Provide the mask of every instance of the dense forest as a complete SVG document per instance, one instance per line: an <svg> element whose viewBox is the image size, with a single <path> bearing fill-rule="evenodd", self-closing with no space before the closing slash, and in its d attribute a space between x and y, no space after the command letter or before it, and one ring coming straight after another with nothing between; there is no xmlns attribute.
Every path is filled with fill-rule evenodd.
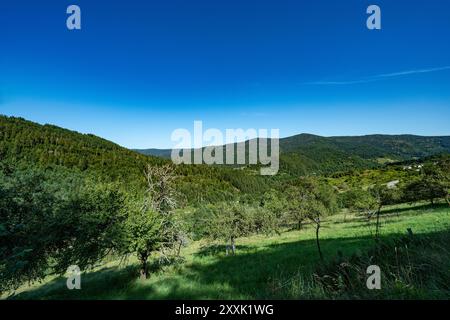
<svg viewBox="0 0 450 320"><path fill-rule="evenodd" d="M145 182L143 178L143 172L147 164L159 165L168 164L169 160L151 156L145 156L93 135L89 134L83 134L50 125L40 125L21 118L0 116L0 160L5 163L14 163L14 166L26 168L33 167L49 170L64 169L89 175L105 181L119 181L124 184L143 186ZM256 193L267 190L268 180L247 171L198 165L181 165L177 167L176 173L181 178L177 180L178 187L185 196L185 200L189 202L224 200L228 195L238 193Z"/></svg>

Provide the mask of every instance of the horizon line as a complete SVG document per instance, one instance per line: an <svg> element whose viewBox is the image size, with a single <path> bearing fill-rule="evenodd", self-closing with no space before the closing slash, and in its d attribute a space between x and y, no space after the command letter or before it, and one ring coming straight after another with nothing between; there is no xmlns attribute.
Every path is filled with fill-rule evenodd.
<svg viewBox="0 0 450 320"><path fill-rule="evenodd" d="M278 137L280 140L297 136L302 135L308 135L325 138L333 138L352 137L377 136L406 136L429 137L441 138L444 137L450 137L450 133L444 134L425 134L403 133L369 133L349 135L322 135L313 133L303 132ZM164 147L129 147L119 143L113 140L91 132L85 132L74 129L70 129L66 127L59 125L46 122L45 123L37 121L27 119L21 116L7 115L0 112L0 116L8 118L22 119L29 122L43 126L48 125L57 127L66 130L85 135L93 135L97 137L108 141L127 149L132 150L171 150L176 148ZM247 139L243 141L234 142L236 143L240 143L248 141L252 139ZM266 139L268 137L257 137L253 139ZM210 147L213 145L204 145L200 148ZM197 149L192 147L186 149Z"/></svg>

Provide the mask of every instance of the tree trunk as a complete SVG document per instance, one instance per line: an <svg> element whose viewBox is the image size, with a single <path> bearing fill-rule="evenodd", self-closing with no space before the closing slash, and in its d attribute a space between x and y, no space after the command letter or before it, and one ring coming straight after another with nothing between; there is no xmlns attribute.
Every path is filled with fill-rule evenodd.
<svg viewBox="0 0 450 320"><path fill-rule="evenodd" d="M180 255L182 244L183 242L180 238L179 243L179 245L177 251L177 257L181 256Z"/></svg>
<svg viewBox="0 0 450 320"><path fill-rule="evenodd" d="M379 206L378 210L377 211L376 227L376 241L378 241L379 237L379 223L380 213L382 206Z"/></svg>
<svg viewBox="0 0 450 320"><path fill-rule="evenodd" d="M140 258L141 267L140 270L140 279L142 280L146 280L148 277L148 273L147 256L142 255Z"/></svg>
<svg viewBox="0 0 450 320"><path fill-rule="evenodd" d="M235 240L233 236L231 239L231 246L232 254L234 257L235 253Z"/></svg>
<svg viewBox="0 0 450 320"><path fill-rule="evenodd" d="M446 196L446 200L449 206L450 206L450 194L447 194Z"/></svg>
<svg viewBox="0 0 450 320"><path fill-rule="evenodd" d="M319 254L321 260L323 261L323 257L320 245L319 238L320 221L319 219L317 222L316 220L316 242Z"/></svg>
<svg viewBox="0 0 450 320"><path fill-rule="evenodd" d="M302 222L300 219L298 222L297 229L300 230L302 229Z"/></svg>

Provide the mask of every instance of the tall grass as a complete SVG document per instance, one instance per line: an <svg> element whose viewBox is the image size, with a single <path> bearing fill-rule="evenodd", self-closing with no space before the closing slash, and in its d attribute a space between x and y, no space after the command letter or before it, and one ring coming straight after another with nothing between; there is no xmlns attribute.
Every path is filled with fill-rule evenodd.
<svg viewBox="0 0 450 320"><path fill-rule="evenodd" d="M314 272L306 278L304 274L298 274L287 281L279 280L280 296L286 298L347 299L450 299L450 252L448 246L450 242L450 229L427 235L416 235L410 234L400 237L384 239L365 252L352 255L348 257L339 254L332 260L325 264L319 264ZM381 273L381 290L374 289L369 290L366 285L367 275L366 270L369 265L376 265L380 267Z"/></svg>

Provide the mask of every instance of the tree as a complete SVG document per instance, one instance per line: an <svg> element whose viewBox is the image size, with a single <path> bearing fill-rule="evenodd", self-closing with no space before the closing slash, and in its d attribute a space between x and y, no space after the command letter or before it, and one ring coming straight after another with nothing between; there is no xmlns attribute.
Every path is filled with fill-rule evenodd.
<svg viewBox="0 0 450 320"><path fill-rule="evenodd" d="M301 230L304 219L307 219L307 209L306 202L304 198L305 195L300 188L296 187L290 187L286 192L287 196L289 200L286 203L286 213L290 221L296 225L297 230Z"/></svg>
<svg viewBox="0 0 450 320"><path fill-rule="evenodd" d="M321 227L322 218L330 213L330 212L321 201L319 201L312 195L305 195L304 199L306 210L306 217L315 224L316 245L318 249L319 255L321 260L323 260L323 256L320 245L319 236L319 231Z"/></svg>
<svg viewBox="0 0 450 320"><path fill-rule="evenodd" d="M376 211L377 204L375 199L369 191L363 189L357 188L353 188L343 194L342 197L343 206L351 211L356 212L360 214L363 214L369 218L373 215Z"/></svg>
<svg viewBox="0 0 450 320"><path fill-rule="evenodd" d="M413 181L412 181L407 184L404 189L404 201L409 202L415 202L424 200L428 200L432 205L434 202L434 200L438 193L439 189L438 185L434 184L430 184L430 182L423 179L418 179Z"/></svg>
<svg viewBox="0 0 450 320"><path fill-rule="evenodd" d="M449 206L450 206L450 156L447 156L443 158L441 163L440 164L440 168L442 175L442 182L444 186L446 189L446 193L445 198Z"/></svg>
<svg viewBox="0 0 450 320"><path fill-rule="evenodd" d="M267 208L263 206L249 205L244 208L249 211L249 218L253 225L251 229L253 233L270 235L269 234L275 233L279 234L279 229L280 223L279 218L279 214L277 214Z"/></svg>
<svg viewBox="0 0 450 320"><path fill-rule="evenodd" d="M120 226L124 219L124 195L115 185L98 183L87 180L80 180L74 174L63 171L54 171L48 172L36 169L16 170L0 172L0 290L13 289L26 281L32 281L44 278L49 273L63 274L69 265L76 264L82 269L92 267L106 255L116 249L119 243Z"/></svg>
<svg viewBox="0 0 450 320"><path fill-rule="evenodd" d="M239 237L249 235L254 231L253 216L246 206L236 201L229 203L221 203L213 209L211 220L209 222L208 233L210 238L217 239L221 239L227 242L226 249L226 254L228 255L230 248L233 255L235 255L236 249L235 240Z"/></svg>
<svg viewBox="0 0 450 320"><path fill-rule="evenodd" d="M51 191L39 184L44 180L43 172L11 172L5 175L2 171L0 181L0 291L17 287L24 282L45 277L50 251L48 246L49 238L47 233L49 220L54 214L53 205L57 203L57 199Z"/></svg>
<svg viewBox="0 0 450 320"><path fill-rule="evenodd" d="M445 198L448 203L449 201L448 197L449 185L449 180L448 165L445 160L440 163L428 163L423 166L421 170L420 178L412 181L405 186L404 191L404 201L411 202L427 200L433 205L436 199Z"/></svg>
<svg viewBox="0 0 450 320"><path fill-rule="evenodd" d="M431 163L425 164L422 168L422 180L427 190L426 195L431 204L434 204L434 199L445 198L448 200L448 182L449 176L448 167L449 166L445 167L445 160L441 163Z"/></svg>
<svg viewBox="0 0 450 320"><path fill-rule="evenodd" d="M335 193L328 185L320 182L313 178L304 178L299 181L300 191L299 200L301 207L300 211L304 212L304 216L311 221L315 225L316 243L320 259L323 260L323 254L321 250L319 238L319 233L323 217L333 214L338 210Z"/></svg>
<svg viewBox="0 0 450 320"><path fill-rule="evenodd" d="M264 210L266 219L264 231L269 233L273 231L278 232L279 227L289 225L291 218L289 214L289 210L291 202L280 192L272 189L263 194L262 198L260 202L260 207Z"/></svg>
<svg viewBox="0 0 450 320"><path fill-rule="evenodd" d="M163 229L165 217L151 208L147 208L140 206L136 206L136 199L128 206L128 218L125 225L127 236L127 252L132 252L136 254L140 264L139 274L141 279L147 279L149 273L147 261L151 253L155 252L161 249L161 248L167 240Z"/></svg>
<svg viewBox="0 0 450 320"><path fill-rule="evenodd" d="M122 226L126 219L125 202L125 194L116 183L100 183L88 180L76 190L72 190L67 202L63 205L54 219L50 219L51 224L48 231L55 239L56 245L53 249L55 253L53 257L56 261L55 270L60 274L64 273L69 265L78 265L82 270L95 266L109 254L120 250L121 243L123 236L123 230Z"/></svg>
<svg viewBox="0 0 450 320"><path fill-rule="evenodd" d="M380 219L381 210L383 206L395 204L399 202L401 198L401 194L397 188L389 188L383 184L377 184L369 189L369 191L375 202L376 210L374 211L376 214L376 228L375 237L378 242L378 238L379 240ZM369 220L371 216L370 214Z"/></svg>
<svg viewBox="0 0 450 320"><path fill-rule="evenodd" d="M153 166L149 164L144 172L147 184L147 196L145 199L145 206L151 208L164 215L170 214L177 205L176 198L177 194L174 185L174 181L176 178L174 167L168 164L161 166Z"/></svg>
<svg viewBox="0 0 450 320"><path fill-rule="evenodd" d="M175 222L173 211L176 205L175 192L173 185L175 178L174 169L171 165L167 165L160 167L155 167L149 165L145 171L145 176L147 183L147 188L144 196L134 196L129 199L128 212L128 218L126 224L126 238L125 253L135 253L139 259L140 265L140 269L139 273L141 279L146 279L149 273L148 266L148 259L152 253L157 251L167 258L170 250L174 248L175 244L180 237L180 233Z"/></svg>

